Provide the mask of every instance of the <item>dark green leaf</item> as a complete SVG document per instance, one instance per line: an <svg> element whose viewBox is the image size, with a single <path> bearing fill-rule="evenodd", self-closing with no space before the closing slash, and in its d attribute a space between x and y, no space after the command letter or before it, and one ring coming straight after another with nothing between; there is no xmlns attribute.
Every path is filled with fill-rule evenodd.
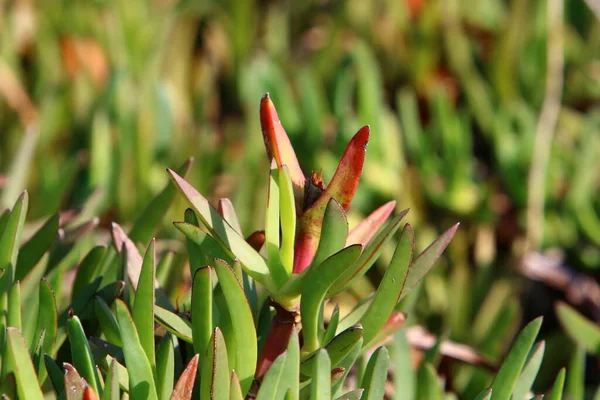
<svg viewBox="0 0 600 400"><path fill-rule="evenodd" d="M76 368L78 372L98 394L100 388L101 390L100 380L88 341L80 321L76 314L67 319L67 328L73 362L74 367Z"/></svg>
<svg viewBox="0 0 600 400"><path fill-rule="evenodd" d="M338 335L325 347L331 360L331 364L334 368L340 366L339 364L343 361L354 348L357 343L362 343L362 334L363 330L362 326L358 325L349 328ZM306 376L312 376L312 372L313 358L317 356L318 350L303 357L300 368L301 368L301 373Z"/></svg>
<svg viewBox="0 0 600 400"><path fill-rule="evenodd" d="M96 246L89 252L79 265L73 286L72 298L75 299L78 295L82 293L83 289L89 284L98 276L98 268L105 253L106 248L103 246Z"/></svg>
<svg viewBox="0 0 600 400"><path fill-rule="evenodd" d="M56 238L59 227L59 222L60 218L58 213L56 213L46 221L42 227L22 246L20 250L15 273L15 280L22 280L40 260L45 252L48 250Z"/></svg>

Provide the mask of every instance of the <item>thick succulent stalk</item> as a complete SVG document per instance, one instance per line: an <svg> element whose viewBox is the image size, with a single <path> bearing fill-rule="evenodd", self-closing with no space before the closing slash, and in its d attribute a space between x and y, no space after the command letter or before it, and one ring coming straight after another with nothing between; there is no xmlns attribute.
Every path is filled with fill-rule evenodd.
<svg viewBox="0 0 600 400"><path fill-rule="evenodd" d="M295 327L298 328L300 321L300 316L299 311L295 310L291 311L284 308L275 302L271 302L271 306L275 307L276 313L272 320L272 324L263 348L259 356L255 375L255 379L246 399L253 399L255 398L263 378L266 373L275 359L287 349L290 338Z"/></svg>

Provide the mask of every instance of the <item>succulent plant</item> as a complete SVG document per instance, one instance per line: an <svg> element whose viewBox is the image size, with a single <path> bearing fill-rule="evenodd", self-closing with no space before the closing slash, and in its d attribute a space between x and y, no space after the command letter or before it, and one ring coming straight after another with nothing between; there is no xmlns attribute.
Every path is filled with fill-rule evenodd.
<svg viewBox="0 0 600 400"><path fill-rule="evenodd" d="M407 210L392 216L395 204L387 202L350 231L345 213L357 187L371 130L364 126L351 140L329 185L325 186L320 175L304 176L269 96L262 98L260 115L267 152L271 163L265 230L244 237L231 202L222 198L215 208L183 178L191 165L188 160L177 172L169 170L174 186L169 183L144 211L128 232L113 222L110 248L97 244L97 239L89 234L99 221L77 221L72 213L57 213L23 241L28 194L23 192L13 208L0 216L1 316L0 320L1 358L0 390L6 398L41 399L48 392L67 399L120 399L123 392L133 399L332 399L378 399L391 394L386 384L393 374L397 399L411 389L411 379L417 379L419 398L443 398L444 390L430 360L424 359L417 373L410 366L410 350L402 326L407 320L398 303L417 286L443 252L459 226L455 224L416 256L414 234L408 222L400 229ZM524 397L533 385L544 351L544 343L533 346L541 324L541 317L523 328L492 382L477 398L499 400ZM175 195L175 186L190 206L175 227L185 235L191 284L182 308L175 307L164 288L175 263L170 252L157 259L157 242L151 238ZM385 243L396 241L394 253L377 290L344 315L338 307L326 318L324 308L374 266ZM565 375L562 371L553 387L552 398L560 399ZM135 243L149 243L143 256Z"/></svg>

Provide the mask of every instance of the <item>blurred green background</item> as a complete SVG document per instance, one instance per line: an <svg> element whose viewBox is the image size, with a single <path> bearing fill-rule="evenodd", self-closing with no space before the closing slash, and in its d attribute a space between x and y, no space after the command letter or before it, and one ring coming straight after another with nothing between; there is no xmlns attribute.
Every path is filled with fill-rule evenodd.
<svg viewBox="0 0 600 400"><path fill-rule="evenodd" d="M351 224L384 202L395 199L399 210L410 207L409 220L422 244L430 242L437 233L459 220L462 225L443 263L424 281L415 312L431 331L471 345L492 358L500 358L520 324L544 313L544 335L554 352L546 358L537 385L546 388L560 366L583 360L583 356L570 361L573 346L558 326L553 311L554 300L565 299L594 321L600 321L600 301L597 280L600 270L600 27L595 1L569 0L555 10L556 0L538 0L220 1L131 0L61 1L6 0L0 3L0 209L11 207L21 191L28 188L31 198L28 219L32 227L57 210L79 209L79 221L98 215L102 234L113 220L127 226L168 180L165 168L179 166L189 157L195 158L188 180L212 199L231 197L246 235L264 226L268 162L261 137L258 113L260 97L269 91L306 173L322 170L327 183L349 139L364 124L373 128L363 176L350 215ZM182 218L183 202L174 206L159 237L180 240L170 222ZM465 394L475 372L460 366L450 384ZM355 301L370 291L379 278L375 272L354 290ZM586 362L589 388L598 383L598 358ZM536 153L540 158L538 172L531 172ZM172 241L164 240L163 249L178 248ZM545 205L536 215L536 198Z"/></svg>

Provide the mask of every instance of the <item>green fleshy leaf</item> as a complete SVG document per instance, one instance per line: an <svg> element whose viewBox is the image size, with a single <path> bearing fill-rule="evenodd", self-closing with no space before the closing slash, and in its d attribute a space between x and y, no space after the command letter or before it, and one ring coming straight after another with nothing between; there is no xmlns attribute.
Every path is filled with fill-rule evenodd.
<svg viewBox="0 0 600 400"><path fill-rule="evenodd" d="M452 239L458 228L459 224L456 224L445 232L437 239L425 249L422 253L418 255L411 265L401 294L400 299L407 295L410 291L414 289L421 280L433 266Z"/></svg>
<svg viewBox="0 0 600 400"><path fill-rule="evenodd" d="M265 244L267 251L267 264L270 273L276 285L280 288L287 280L289 275L291 275L291 271L286 271L280 259L280 227L279 188L277 180L275 177L278 173L277 169L272 169L270 175L268 190L268 200L265 225Z"/></svg>
<svg viewBox="0 0 600 400"><path fill-rule="evenodd" d="M419 389L419 399L426 400L444 400L444 394L435 369L430 363L425 363L421 365L418 375Z"/></svg>
<svg viewBox="0 0 600 400"><path fill-rule="evenodd" d="M237 279L233 271L225 261L219 260L215 260L215 270L229 310L235 310L232 316L233 334L235 338L235 345L236 355L235 362L231 364L232 369L235 369L240 381L243 393L247 393L253 381L257 360L257 337L252 313L244 292L243 288Z"/></svg>
<svg viewBox="0 0 600 400"><path fill-rule="evenodd" d="M585 348L589 352L600 356L600 327L580 314L567 304L562 302L558 302L555 307L558 320L563 328L571 339Z"/></svg>
<svg viewBox="0 0 600 400"><path fill-rule="evenodd" d="M566 372L566 368L561 368L557 376L553 386L549 393L547 395L547 400L562 400Z"/></svg>
<svg viewBox="0 0 600 400"><path fill-rule="evenodd" d="M133 242L145 244L150 241L161 221L163 217L166 213L177 193L176 189L169 181L165 187L147 206L135 222L128 236ZM189 171L194 160L190 157L177 171L178 175L185 177Z"/></svg>
<svg viewBox="0 0 600 400"><path fill-rule="evenodd" d="M160 400L168 400L173 390L174 384L175 355L174 354L173 338L170 333L166 333L159 343L156 354L157 376L156 382L158 394Z"/></svg>
<svg viewBox="0 0 600 400"><path fill-rule="evenodd" d="M106 250L104 246L96 246L91 250L81 262L78 267L76 276L73 285L72 298L75 299L89 283L91 283L98 275L98 268Z"/></svg>
<svg viewBox="0 0 600 400"><path fill-rule="evenodd" d="M512 394L512 399L520 399L525 398L526 395L530 390L536 378L541 365L544 354L545 346L545 342L543 341L533 349L529 358L514 387Z"/></svg>
<svg viewBox="0 0 600 400"><path fill-rule="evenodd" d="M281 237L280 258L288 274L292 274L294 254L294 246L296 231L296 208L292 182L289 169L285 164L275 176L279 189L280 224L281 230Z"/></svg>
<svg viewBox="0 0 600 400"><path fill-rule="evenodd" d="M394 339L391 350L391 365L393 373L393 382L396 393L403 393L403 397L407 400L414 400L416 392L416 372L413 367L411 358L412 348L407 339L405 330L401 327L394 335Z"/></svg>
<svg viewBox="0 0 600 400"><path fill-rule="evenodd" d="M15 280L21 280L34 268L56 239L59 227L59 222L60 218L58 213L56 213L45 222L42 226L21 248L17 262L15 273Z"/></svg>
<svg viewBox="0 0 600 400"><path fill-rule="evenodd" d="M34 337L39 337L42 331L45 331L43 344L41 352L51 354L53 349L55 340L57 335L58 325L58 319L56 305L56 301L53 290L45 279L42 279L39 288L39 309L37 319L37 324Z"/></svg>
<svg viewBox="0 0 600 400"><path fill-rule="evenodd" d="M328 325L323 336L322 343L326 345L334 338L337 331L338 326L340 317L340 311L339 306L337 303L333 311Z"/></svg>
<svg viewBox="0 0 600 400"><path fill-rule="evenodd" d="M311 399L316 400L331 400L331 361L326 350L324 349L319 349L313 362L312 377L310 385L311 385Z"/></svg>
<svg viewBox="0 0 600 400"><path fill-rule="evenodd" d="M7 340L5 357L10 358L10 363L14 368L14 373L16 382L18 397L22 399L33 400L43 400L44 398L40 387L37 383L38 379L30 359L28 350L24 339L20 332L15 328L10 327L6 329Z"/></svg>
<svg viewBox="0 0 600 400"><path fill-rule="evenodd" d="M111 343L96 337L89 337L88 340L93 355L95 360L105 359L107 356L111 356L113 358L118 362L124 363L124 354L122 348Z"/></svg>
<svg viewBox="0 0 600 400"><path fill-rule="evenodd" d="M196 270L193 281L191 308L192 322L192 335L195 354L206 354L206 350L212 334L213 328L212 324L213 320L213 287L210 267L207 266Z"/></svg>
<svg viewBox="0 0 600 400"><path fill-rule="evenodd" d="M157 394L152 369L141 343L137 331L130 313L125 303L118 298L115 303L116 305L116 314L119 325L122 343L126 344L123 348L126 363L129 376L129 389L130 395L134 398L140 398L153 400L157 400Z"/></svg>
<svg viewBox="0 0 600 400"><path fill-rule="evenodd" d="M336 200L332 198L327 205L323 218L320 236L319 243L313 262L314 265L318 265L344 247L348 233L348 223L345 211L342 207Z"/></svg>
<svg viewBox="0 0 600 400"><path fill-rule="evenodd" d="M263 257L246 242L244 238L237 233L221 216L198 191L174 172L169 170L174 183L175 183L190 205L198 215L204 225L210 232L212 237L221 242L223 246L231 251L242 263L246 272L256 280L266 285L268 284L268 268L266 262ZM194 241L194 233L195 229L190 229L190 225L180 224L176 224L176 227L181 230L184 234Z"/></svg>
<svg viewBox="0 0 600 400"><path fill-rule="evenodd" d="M378 258L381 253L383 247L398 229L401 221L408 212L408 210L404 210L399 214L391 219L384 227L365 247L361 255L336 281L327 294L327 298L331 298L345 290L348 287L352 285L353 281L363 276Z"/></svg>
<svg viewBox="0 0 600 400"><path fill-rule="evenodd" d="M206 355L203 360L200 385L200 398L213 400L229 398L230 382L230 375L231 373L227 357L227 351L224 339L219 328L215 327L208 347Z"/></svg>
<svg viewBox="0 0 600 400"><path fill-rule="evenodd" d="M285 385L284 370L288 355L287 351L279 355L272 363L264 377L256 397L256 400L268 400L282 398L277 396L277 394L280 390L281 386Z"/></svg>
<svg viewBox="0 0 600 400"><path fill-rule="evenodd" d="M280 398L284 396L286 392L291 394L297 400L299 396L299 386L300 372L299 368L300 360L300 348L297 330L294 328L291 335L286 352L287 356L285 364L282 371L282 384L280 384L275 398Z"/></svg>
<svg viewBox="0 0 600 400"><path fill-rule="evenodd" d="M78 372L88 383L92 387L96 393L101 393L100 377L97 370L88 341L80 321L76 314L67 319L67 328L73 362L74 367L76 368Z"/></svg>
<svg viewBox="0 0 600 400"><path fill-rule="evenodd" d="M541 326L542 318L539 317L528 324L520 333L512 346L510 351L501 366L491 386L494 400L510 400L510 397L525 363L526 358L529 353Z"/></svg>
<svg viewBox="0 0 600 400"><path fill-rule="evenodd" d="M337 400L361 400L365 389L359 388L346 393L336 399Z"/></svg>
<svg viewBox="0 0 600 400"><path fill-rule="evenodd" d="M368 243L386 221L396 207L396 201L392 201L385 204L374 211L348 233L346 241L346 246L353 244L361 244L364 246Z"/></svg>
<svg viewBox="0 0 600 400"><path fill-rule="evenodd" d="M373 299L374 295L371 295L367 297L360 300L355 306L352 311L343 317L340 321L337 328L337 332L341 332L359 323L359 322L368 309L369 306Z"/></svg>
<svg viewBox="0 0 600 400"><path fill-rule="evenodd" d="M129 393L129 374L127 369L115 359L109 355L106 357L106 361L109 365L114 362L115 366L118 371L117 376L118 374L119 387L124 391ZM103 365L107 365L104 362Z"/></svg>
<svg viewBox="0 0 600 400"><path fill-rule="evenodd" d="M8 294L14 282L16 264L18 257L23 228L28 207L28 196L27 191L23 193L16 202L6 222L5 228L0 239L0 269L5 271L0 278L0 310L8 310ZM3 311L0 315L0 355L4 352L3 346L6 342L7 315Z"/></svg>
<svg viewBox="0 0 600 400"><path fill-rule="evenodd" d="M237 232L242 236L242 231L240 222L234 208L233 204L230 199L226 198L220 198L218 204L218 211L223 217L235 230Z"/></svg>
<svg viewBox="0 0 600 400"><path fill-rule="evenodd" d="M332 375L332 391L335 395L341 389L346 378L359 355L361 354L363 341L362 337L353 345L349 345L345 352L347 355L338 363L334 363L332 358L332 365L341 373L337 377ZM331 357L332 352L329 352Z"/></svg>
<svg viewBox="0 0 600 400"><path fill-rule="evenodd" d="M474 399L477 400L491 400L493 391L489 388L488 388L479 393L479 395Z"/></svg>
<svg viewBox="0 0 600 400"><path fill-rule="evenodd" d="M190 361L184 370L181 374L176 384L172 394L169 400L191 400L194 385L195 381L199 357L197 353Z"/></svg>
<svg viewBox="0 0 600 400"><path fill-rule="evenodd" d="M385 392L385 385L387 378L387 372L390 361L389 353L385 347L380 347L371 355L362 379L361 387L364 388L363 398L367 400L383 399Z"/></svg>
<svg viewBox="0 0 600 400"><path fill-rule="evenodd" d="M111 360L108 371L106 375L106 380L103 394L102 395L101 400L120 400L120 391L118 369L117 364L115 360Z"/></svg>
<svg viewBox="0 0 600 400"><path fill-rule="evenodd" d="M355 245L346 248L331 256L322 263L314 268L310 268L306 278L307 283L302 294L300 307L303 326L304 351L308 352L312 352L320 347L319 331L322 324L320 313L320 309L325 298L327 292L342 273L354 262L359 258L361 250L361 245Z"/></svg>
<svg viewBox="0 0 600 400"><path fill-rule="evenodd" d="M244 400L244 396L242 392L238 377L234 370L233 372L232 370L231 378L230 391L230 400Z"/></svg>
<svg viewBox="0 0 600 400"><path fill-rule="evenodd" d="M198 230L194 230L194 235L195 239L193 240L186 234L186 242L190 261L191 275L193 276L198 269L206 265L213 265L213 260L216 258L227 260L233 260L228 251L219 244L209 235L200 228L199 222L193 210L188 208L185 212L185 222L199 228ZM175 227L179 227L176 223Z"/></svg>
<svg viewBox="0 0 600 400"><path fill-rule="evenodd" d="M44 354L44 361L45 367L51 382L56 392L60 393L64 392L64 372L48 354Z"/></svg>
<svg viewBox="0 0 600 400"><path fill-rule="evenodd" d="M115 317L109 307L103 299L97 296L94 303L95 315L99 323L102 332L109 342L120 347L124 346L121 341L118 323Z"/></svg>
<svg viewBox="0 0 600 400"><path fill-rule="evenodd" d="M192 329L190 325L185 321L177 315L167 310L155 305L154 309L155 315L155 320L162 326L179 338L189 343L193 343L192 336Z"/></svg>
<svg viewBox="0 0 600 400"><path fill-rule="evenodd" d="M142 346L154 373L156 373L155 354L154 325L155 284L155 267L156 263L155 246L155 240L152 239L144 257L142 265L132 311L132 315L139 337Z"/></svg>
<svg viewBox="0 0 600 400"><path fill-rule="evenodd" d="M585 348L578 346L573 352L567 369L566 386L565 394L567 399L583 399L585 391L585 380L586 358Z"/></svg>
<svg viewBox="0 0 600 400"><path fill-rule="evenodd" d="M367 347L384 326L392 313L400 297L409 268L411 262L414 249L414 234L411 227L407 224L403 231L389 266L366 312L361 319L361 323L364 328L363 339Z"/></svg>
<svg viewBox="0 0 600 400"><path fill-rule="evenodd" d="M20 281L15 281L10 290L8 296L7 324L7 326L17 328L20 332L22 329L21 306Z"/></svg>
<svg viewBox="0 0 600 400"><path fill-rule="evenodd" d="M325 347L331 360L331 365L335 368L341 366L340 364L354 348L357 343L362 343L362 337L363 327L359 325L349 328L338 335ZM309 377L312 375L313 358L317 356L318 350L313 352L302 357L300 368L302 374Z"/></svg>

